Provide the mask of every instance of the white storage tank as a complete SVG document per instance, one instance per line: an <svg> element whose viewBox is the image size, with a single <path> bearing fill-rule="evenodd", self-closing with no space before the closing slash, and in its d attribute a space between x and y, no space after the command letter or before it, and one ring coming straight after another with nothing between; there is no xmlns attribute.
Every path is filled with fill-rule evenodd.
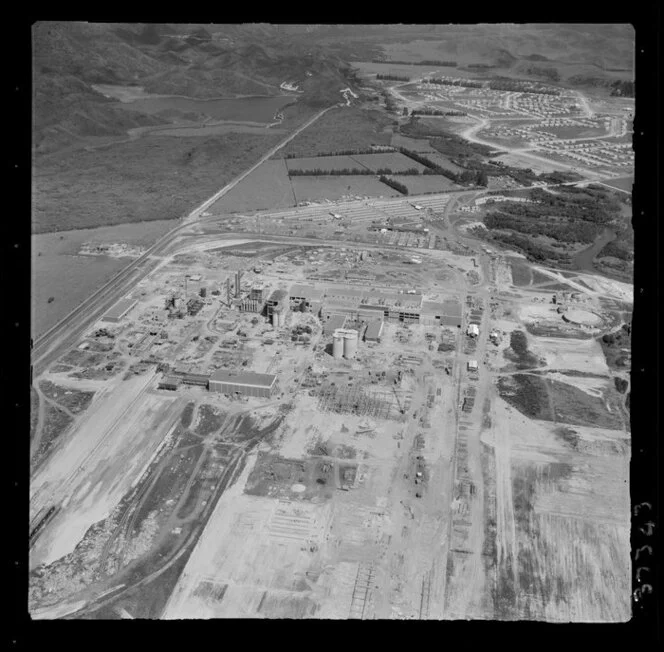
<svg viewBox="0 0 664 652"><path fill-rule="evenodd" d="M342 358L344 351L344 347L343 343L344 341L343 335L340 331L335 331L333 335L333 358Z"/></svg>
<svg viewBox="0 0 664 652"><path fill-rule="evenodd" d="M346 330L344 334L343 347L343 354L345 359L350 359L354 358L357 351L358 332L354 330Z"/></svg>

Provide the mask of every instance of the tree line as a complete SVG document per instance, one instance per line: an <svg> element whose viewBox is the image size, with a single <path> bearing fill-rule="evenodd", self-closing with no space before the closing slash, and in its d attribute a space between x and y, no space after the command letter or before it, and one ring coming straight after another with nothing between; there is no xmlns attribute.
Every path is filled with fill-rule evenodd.
<svg viewBox="0 0 664 652"><path fill-rule="evenodd" d="M346 156L372 154L379 152L393 152L397 149L390 146L382 146L378 150L373 148L355 149L342 150L317 153L315 157ZM287 154L283 157L287 159L302 158L307 158L309 157L299 154Z"/></svg>
<svg viewBox="0 0 664 652"><path fill-rule="evenodd" d="M384 175L388 174L411 175L419 175L420 171L416 168L409 168L405 170L400 170L394 171L390 168L380 168L373 170L366 168L344 168L332 169L313 168L309 169L293 169L288 171L288 176L344 176L367 175Z"/></svg>
<svg viewBox="0 0 664 652"><path fill-rule="evenodd" d="M444 85L457 86L471 88L479 88L483 87L483 82L475 82L470 80L456 79L451 79L432 78L423 81L431 84Z"/></svg>
<svg viewBox="0 0 664 652"><path fill-rule="evenodd" d="M377 80L398 81L409 82L411 77L389 74L380 74L375 75Z"/></svg>
<svg viewBox="0 0 664 652"><path fill-rule="evenodd" d="M384 175L381 175L379 178L380 181L386 185L396 190L404 195L408 195L408 188L403 184L393 179L390 179Z"/></svg>
<svg viewBox="0 0 664 652"><path fill-rule="evenodd" d="M425 168L422 172L423 175L429 174L442 175L456 183L464 185L472 183L486 187L488 184L488 176L484 170L465 170L458 174L439 165L417 152L400 147L399 151L406 156L425 166Z"/></svg>
<svg viewBox="0 0 664 652"><path fill-rule="evenodd" d="M389 60L389 61L378 59L373 59L372 63L401 65L417 65L430 66L453 67L457 67L458 63L455 61L427 60L416 61L418 62L395 60Z"/></svg>
<svg viewBox="0 0 664 652"><path fill-rule="evenodd" d="M498 91L521 92L546 95L560 95L560 91L556 89L533 88L529 83L516 80L491 80L488 84L489 89Z"/></svg>
<svg viewBox="0 0 664 652"><path fill-rule="evenodd" d="M445 111L434 109L413 109L410 114L412 116L467 116L467 113L462 111Z"/></svg>

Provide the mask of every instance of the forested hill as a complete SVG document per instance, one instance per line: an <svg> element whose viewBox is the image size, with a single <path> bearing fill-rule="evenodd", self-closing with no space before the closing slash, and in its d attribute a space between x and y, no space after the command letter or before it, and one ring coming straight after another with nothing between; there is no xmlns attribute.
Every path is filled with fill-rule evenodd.
<svg viewBox="0 0 664 652"><path fill-rule="evenodd" d="M222 25L214 26L111 24L40 22L33 26L34 140L36 144L52 141L52 149L69 144L79 137L123 134L128 128L156 123L157 119L137 113L129 114L114 107L112 102L93 89L92 84L140 85L148 93L182 95L198 98L233 97L240 95L277 95L285 92L278 87L285 81L295 82L303 93L299 101L313 105L325 105L340 100L339 90L352 83L347 64L337 56L327 54L310 39L297 39L277 26L261 25Z"/></svg>

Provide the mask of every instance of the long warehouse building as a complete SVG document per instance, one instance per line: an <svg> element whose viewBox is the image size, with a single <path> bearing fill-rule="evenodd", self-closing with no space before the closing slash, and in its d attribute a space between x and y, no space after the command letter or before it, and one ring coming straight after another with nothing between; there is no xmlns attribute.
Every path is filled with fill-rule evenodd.
<svg viewBox="0 0 664 652"><path fill-rule="evenodd" d="M239 393L246 396L269 398L273 394L276 384L276 375L247 372L233 372L222 370L218 370L210 377L209 384L209 390L220 393L229 394Z"/></svg>

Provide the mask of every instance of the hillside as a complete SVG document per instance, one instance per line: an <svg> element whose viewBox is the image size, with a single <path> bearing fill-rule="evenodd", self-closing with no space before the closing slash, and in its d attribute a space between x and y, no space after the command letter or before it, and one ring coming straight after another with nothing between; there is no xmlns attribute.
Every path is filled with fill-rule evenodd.
<svg viewBox="0 0 664 652"><path fill-rule="evenodd" d="M348 85L346 64L338 57L325 55L320 49L292 39L275 27L259 25L226 25L210 27L178 25L136 25L42 22L33 26L34 114L34 141L38 153L55 151L85 137L123 135L129 128L160 123L153 116L131 115L114 107L114 103L92 89L92 84L106 84L142 86L148 94L183 95L196 98L231 98L243 95L283 95L279 85L285 81L295 81L304 92L299 101L314 106L328 104L339 99L338 90Z"/></svg>

